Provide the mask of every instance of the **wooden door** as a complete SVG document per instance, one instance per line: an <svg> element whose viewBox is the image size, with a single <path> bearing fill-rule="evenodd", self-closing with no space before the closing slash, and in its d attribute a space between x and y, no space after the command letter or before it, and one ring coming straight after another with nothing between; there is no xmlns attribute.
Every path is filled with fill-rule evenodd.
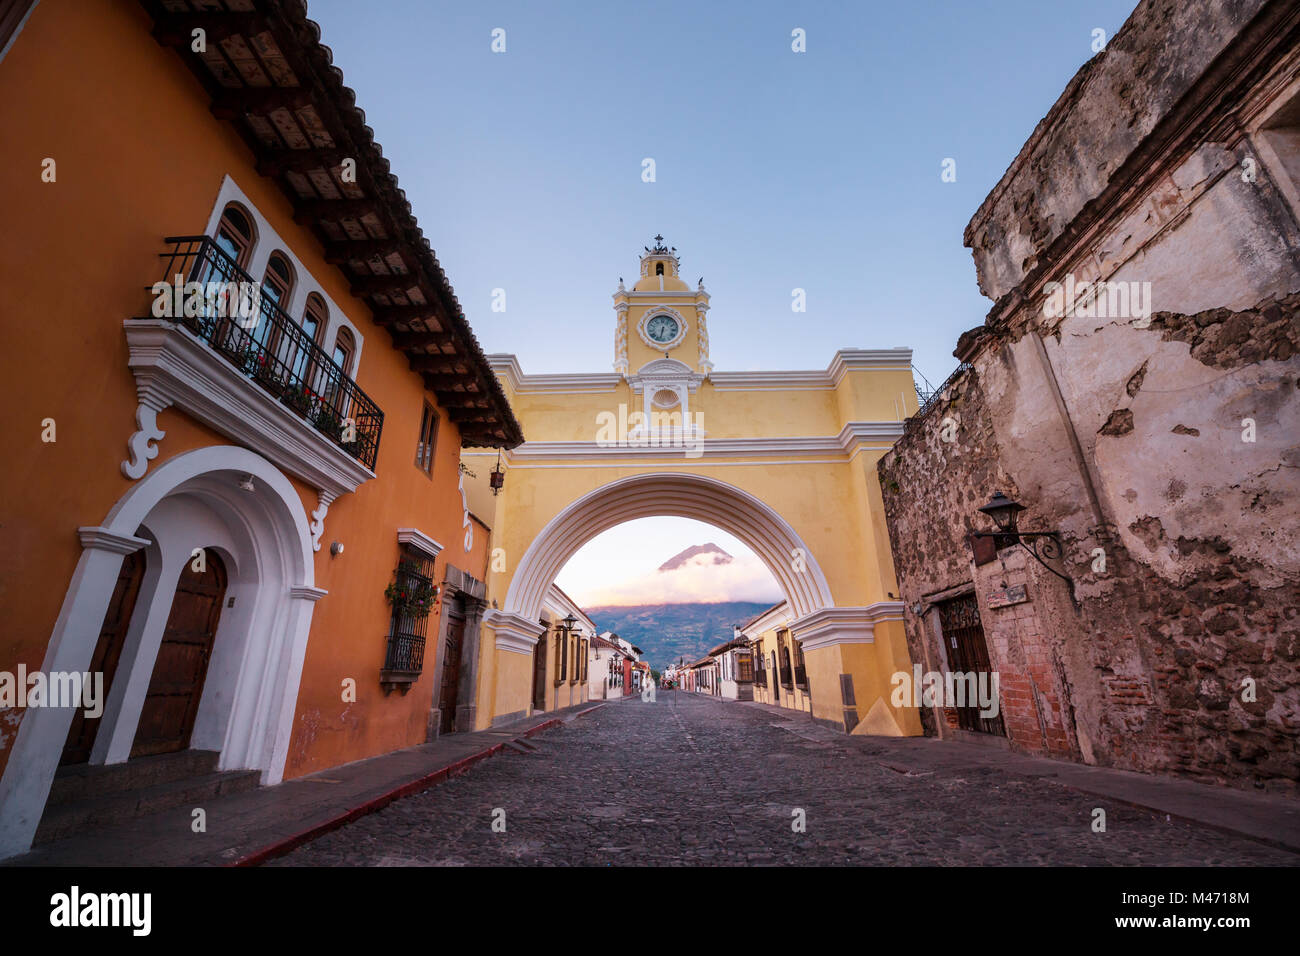
<svg viewBox="0 0 1300 956"><path fill-rule="evenodd" d="M103 673L103 691L105 701L111 687L141 584L145 566L144 550L139 550L125 556L100 632L89 668L89 674ZM73 710L73 718L60 762L62 764L87 763L100 725L101 717L87 718L83 708Z"/></svg>
<svg viewBox="0 0 1300 956"><path fill-rule="evenodd" d="M548 644L548 634L544 632L535 645L534 654L533 707L535 711L544 711L546 707L546 651Z"/></svg>
<svg viewBox="0 0 1300 956"><path fill-rule="evenodd" d="M188 748L224 599L227 579L223 563L213 550L205 550L205 571L195 571L190 561L181 573L140 718L132 750L132 757L180 751Z"/></svg>
<svg viewBox="0 0 1300 956"><path fill-rule="evenodd" d="M988 681L992 670L975 594L970 594L939 603L940 628L951 671L983 675L983 680ZM960 729L1005 736L1005 731L1000 709L995 717L981 717L979 705L970 706L968 701L968 706L954 707Z"/></svg>
<svg viewBox="0 0 1300 956"><path fill-rule="evenodd" d="M443 645L442 677L439 702L440 714L440 734L451 733L454 729L455 710L457 705L462 649L466 622L461 601L458 599L447 603L448 618Z"/></svg>

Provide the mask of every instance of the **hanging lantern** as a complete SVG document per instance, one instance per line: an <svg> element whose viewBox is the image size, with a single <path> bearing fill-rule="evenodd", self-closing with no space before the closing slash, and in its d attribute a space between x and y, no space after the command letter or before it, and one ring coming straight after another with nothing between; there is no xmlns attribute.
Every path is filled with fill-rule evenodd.
<svg viewBox="0 0 1300 956"><path fill-rule="evenodd" d="M501 456L500 449L498 449L498 461L490 473L490 486L494 495L498 494L504 483L504 473L501 466Z"/></svg>

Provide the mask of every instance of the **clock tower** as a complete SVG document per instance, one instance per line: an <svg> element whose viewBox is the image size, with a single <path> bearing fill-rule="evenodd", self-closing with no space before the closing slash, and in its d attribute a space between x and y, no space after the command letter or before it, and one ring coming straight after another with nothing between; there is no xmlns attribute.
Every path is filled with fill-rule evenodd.
<svg viewBox="0 0 1300 956"><path fill-rule="evenodd" d="M711 373L706 316L710 302L701 280L693 290L679 277L680 261L675 248L666 245L662 236L657 234L654 247L646 247L640 261L640 276L629 291L621 280L613 297L616 316L615 354L614 369L635 385L647 375L658 378L669 372L692 379L695 386Z"/></svg>

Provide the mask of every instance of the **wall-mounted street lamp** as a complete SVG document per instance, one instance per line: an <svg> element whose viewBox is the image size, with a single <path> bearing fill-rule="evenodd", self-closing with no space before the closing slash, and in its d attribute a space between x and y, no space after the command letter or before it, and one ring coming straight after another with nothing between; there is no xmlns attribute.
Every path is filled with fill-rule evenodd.
<svg viewBox="0 0 1300 956"><path fill-rule="evenodd" d="M503 486L504 478L504 474L501 464L501 450L498 448L498 461L490 473L489 478L492 492L495 497Z"/></svg>
<svg viewBox="0 0 1300 956"><path fill-rule="evenodd" d="M1058 533L1054 531L1034 532L1022 532L1017 528L1019 512L1026 510L1024 506L1006 496L1000 491L995 491L989 502L977 510L989 516L997 528L998 532L973 532L971 537L980 538L989 537L994 538L996 547L1001 548L1019 544L1050 572L1073 586L1071 579L1048 565L1043 558L1056 560L1061 558L1063 550Z"/></svg>

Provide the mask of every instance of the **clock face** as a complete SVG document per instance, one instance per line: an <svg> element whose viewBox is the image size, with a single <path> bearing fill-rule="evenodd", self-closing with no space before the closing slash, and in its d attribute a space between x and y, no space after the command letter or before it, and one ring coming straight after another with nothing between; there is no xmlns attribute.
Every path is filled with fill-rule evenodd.
<svg viewBox="0 0 1300 956"><path fill-rule="evenodd" d="M677 337L679 328L676 320L668 315L658 315L651 318L646 326L646 333L652 340L658 343L667 343Z"/></svg>

